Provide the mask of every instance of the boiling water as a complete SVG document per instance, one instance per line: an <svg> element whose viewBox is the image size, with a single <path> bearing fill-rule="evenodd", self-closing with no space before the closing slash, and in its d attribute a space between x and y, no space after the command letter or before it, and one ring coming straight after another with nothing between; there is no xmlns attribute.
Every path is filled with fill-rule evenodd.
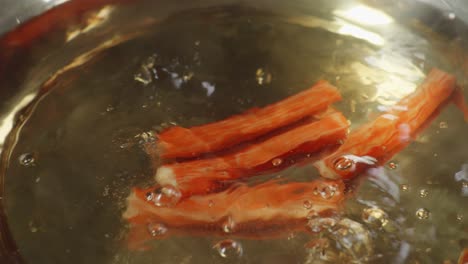
<svg viewBox="0 0 468 264"><path fill-rule="evenodd" d="M61 74L50 91L32 104L28 116L24 116L17 142L11 153L6 178L5 201L10 228L20 251L28 263L337 263L431 263L454 262L462 248L468 246L468 212L466 204L468 195L468 126L456 108L449 105L416 140L384 167L371 170L352 185L337 232L323 231L320 236L297 234L282 239L262 241L191 236L155 240L148 251L134 252L125 249L127 226L121 216L126 207L125 200L133 186L150 186L153 182L154 168L141 146L150 139L147 132L154 130L158 131L175 124L188 127L222 119L254 107L272 103L305 89L320 79L329 80L339 88L345 99L335 105L351 120L353 128L365 122L413 90L424 78L429 69L434 66L453 71L442 59L433 41L403 28L393 21L382 30L369 31L344 20L329 20L317 17L296 17L288 18L248 12L231 14L225 10L212 10L210 14L186 13L184 19L164 21L147 34L108 49L86 64ZM290 168L279 175L309 180L317 176L310 166Z"/></svg>

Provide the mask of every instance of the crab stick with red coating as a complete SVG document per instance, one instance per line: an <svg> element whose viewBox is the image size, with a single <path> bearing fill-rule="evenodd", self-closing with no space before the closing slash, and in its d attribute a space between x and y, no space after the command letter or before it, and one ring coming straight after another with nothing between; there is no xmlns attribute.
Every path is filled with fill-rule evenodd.
<svg viewBox="0 0 468 264"><path fill-rule="evenodd" d="M326 81L320 81L310 88L276 103L257 109L253 109L220 121L190 128L184 128L176 125L157 135L158 141L156 145L152 144L148 144L146 148L148 153L165 159L170 158L195 157L201 154L218 151L252 139L282 127L298 121L308 116L314 115L327 109L330 104L342 99L338 89Z"/></svg>
<svg viewBox="0 0 468 264"><path fill-rule="evenodd" d="M157 171L155 176L156 182L162 186L168 185L173 186L179 190L182 197L219 191L219 181L229 181L252 176L271 170L280 165L282 159L288 156L307 153L313 153L330 146L335 146L342 142L346 137L347 131L349 124L348 120L338 111L331 108L320 116L319 120L300 125L284 132L238 150L232 153L217 157L170 164L163 165Z"/></svg>
<svg viewBox="0 0 468 264"><path fill-rule="evenodd" d="M123 217L130 223L129 246L134 249L142 248L147 241L154 239L161 239L171 236L183 235L190 236L214 236L249 239L269 239L282 237L295 232L307 231L307 216L312 213L325 216L331 212L338 212L344 197L344 185L342 181L334 181L321 179L310 182L294 182L282 184L276 181L271 181L254 186L241 185L218 193L190 197L182 201L173 207L159 207L154 204L152 199L154 188L148 189L134 189L127 200L128 205Z"/></svg>
<svg viewBox="0 0 468 264"><path fill-rule="evenodd" d="M354 177L360 173L364 172L367 168L383 164L408 145L411 141L421 130L444 103L450 99L456 88L456 80L454 76L437 69L433 69L427 76L424 82L412 93L402 99L393 107L388 111L382 114L372 121L358 128L350 133L347 140L334 152L315 163L315 166L319 171L322 176L332 179L349 179Z"/></svg>

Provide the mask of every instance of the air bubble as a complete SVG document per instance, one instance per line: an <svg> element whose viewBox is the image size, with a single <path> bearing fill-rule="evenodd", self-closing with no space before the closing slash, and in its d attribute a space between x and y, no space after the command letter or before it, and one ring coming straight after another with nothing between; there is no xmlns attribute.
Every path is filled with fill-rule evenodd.
<svg viewBox="0 0 468 264"><path fill-rule="evenodd" d="M243 254L243 250L242 245L238 242L234 240L228 239L220 241L213 246L213 249L215 249L221 257L226 258L237 258L242 256Z"/></svg>
<svg viewBox="0 0 468 264"><path fill-rule="evenodd" d="M175 187L171 185L166 185L164 186L159 188L154 191L151 201L157 206L164 207L170 207L176 205L179 201L181 197L181 194L179 190ZM147 198L148 200L148 195Z"/></svg>
<svg viewBox="0 0 468 264"><path fill-rule="evenodd" d="M401 190L404 191L408 191L409 190L409 186L406 184L401 184L400 187Z"/></svg>
<svg viewBox="0 0 468 264"><path fill-rule="evenodd" d="M148 231L152 237L159 237L164 235L166 234L168 230L166 226L164 224L158 223L149 223L147 226Z"/></svg>
<svg viewBox="0 0 468 264"><path fill-rule="evenodd" d="M448 126L447 122L440 122L439 124L439 128L444 129L448 128Z"/></svg>
<svg viewBox="0 0 468 264"><path fill-rule="evenodd" d="M208 208L209 206L210 208L214 206L214 202L211 200L209 200L208 204Z"/></svg>
<svg viewBox="0 0 468 264"><path fill-rule="evenodd" d="M338 263L338 256L334 249L331 248L330 245L332 242L327 238L318 238L311 241L305 245L307 251L307 255L304 264L325 263Z"/></svg>
<svg viewBox="0 0 468 264"><path fill-rule="evenodd" d="M256 79L258 84L260 85L269 84L271 81L272 77L270 73L266 72L265 71L263 68L258 68L256 71Z"/></svg>
<svg viewBox="0 0 468 264"><path fill-rule="evenodd" d="M153 192L149 192L144 196L146 196L146 200L148 201L152 201L154 198L154 193Z"/></svg>
<svg viewBox="0 0 468 264"><path fill-rule="evenodd" d="M38 230L38 227L37 227L35 222L31 220L28 224L30 232L33 233L34 233L38 232L39 228Z"/></svg>
<svg viewBox="0 0 468 264"><path fill-rule="evenodd" d="M419 192L420 197L423 198L427 197L428 193L429 193L427 189L421 189Z"/></svg>
<svg viewBox="0 0 468 264"><path fill-rule="evenodd" d="M398 164L394 162L390 162L388 165L389 168L393 170L398 168Z"/></svg>
<svg viewBox="0 0 468 264"><path fill-rule="evenodd" d="M231 217L229 215L226 220L222 223L222 228L223 232L227 233L231 233L233 232L235 227L235 223Z"/></svg>
<svg viewBox="0 0 468 264"><path fill-rule="evenodd" d="M120 144L119 147L121 149L126 149L132 146L132 143L127 142L127 143Z"/></svg>
<svg viewBox="0 0 468 264"><path fill-rule="evenodd" d="M147 84L151 83L151 77L147 74L146 74L139 73L134 75L134 80L138 82L143 84L144 85L149 85Z"/></svg>
<svg viewBox="0 0 468 264"><path fill-rule="evenodd" d="M134 80L144 85L145 86L151 83L152 81L152 71L154 71L155 63L157 55L155 55L148 57L142 64L139 72L134 75Z"/></svg>
<svg viewBox="0 0 468 264"><path fill-rule="evenodd" d="M32 153L24 153L19 156L19 163L23 166L27 167L31 167L36 165L35 162L35 155Z"/></svg>
<svg viewBox="0 0 468 264"><path fill-rule="evenodd" d="M372 241L371 236L368 230L361 224L355 221L345 218L344 218L336 225L332 233L333 240L337 241L341 246L348 250L348 252L352 255L354 259L359 260L364 259L369 256L373 255Z"/></svg>
<svg viewBox="0 0 468 264"><path fill-rule="evenodd" d="M335 194L337 190L337 189L335 185L323 183L324 184L320 184L314 188L313 194L317 196L318 195L319 195L324 199L331 199Z"/></svg>
<svg viewBox="0 0 468 264"><path fill-rule="evenodd" d="M388 219L388 215L382 209L378 208L365 208L362 213L362 218L364 222L370 225L378 228L383 227L384 227L388 224L389 220Z"/></svg>
<svg viewBox="0 0 468 264"><path fill-rule="evenodd" d="M314 210L311 210L306 217L309 221L310 220L314 219L320 216L319 213Z"/></svg>
<svg viewBox="0 0 468 264"><path fill-rule="evenodd" d="M353 167L354 163L354 161L348 158L344 157L340 157L335 161L334 165L337 170L342 170L340 171L347 170Z"/></svg>
<svg viewBox="0 0 468 264"><path fill-rule="evenodd" d="M330 246L330 242L329 239L325 238L318 238L316 239L315 239L306 244L305 247L309 249L322 251L329 247Z"/></svg>
<svg viewBox="0 0 468 264"><path fill-rule="evenodd" d="M182 76L182 78L184 82L188 82L189 81L193 78L194 74L193 72L188 72L188 73Z"/></svg>
<svg viewBox="0 0 468 264"><path fill-rule="evenodd" d="M337 218L331 217L322 217L319 216L310 218L307 224L307 226L311 232L316 233L322 232L324 230L328 230L335 226L338 222Z"/></svg>
<svg viewBox="0 0 468 264"><path fill-rule="evenodd" d="M110 191L110 188L107 184L104 188L102 196L103 195L105 197L109 195Z"/></svg>
<svg viewBox="0 0 468 264"><path fill-rule="evenodd" d="M417 218L421 220L425 220L429 218L430 216L430 211L428 209L424 208L421 208L417 210L415 214Z"/></svg>
<svg viewBox="0 0 468 264"><path fill-rule="evenodd" d="M158 56L157 54L154 54L150 56L143 62L142 67L149 68L153 68L155 65L156 60Z"/></svg>
<svg viewBox="0 0 468 264"><path fill-rule="evenodd" d="M461 195L464 197L468 197L468 181L463 181L462 184L461 191Z"/></svg>
<svg viewBox="0 0 468 264"><path fill-rule="evenodd" d="M303 203L304 208L309 209L313 208L312 207L312 203L308 200L305 200Z"/></svg>
<svg viewBox="0 0 468 264"><path fill-rule="evenodd" d="M456 216L456 219L461 222L462 220L463 222L464 217L462 213L458 213Z"/></svg>
<svg viewBox="0 0 468 264"><path fill-rule="evenodd" d="M283 160L279 158L276 158L272 160L272 165L276 167L276 166L280 166L282 164Z"/></svg>
<svg viewBox="0 0 468 264"><path fill-rule="evenodd" d="M149 132L144 132L135 136L136 137L140 139L139 141L139 145L140 144L152 143L156 141L156 139L154 135L151 131L147 131Z"/></svg>

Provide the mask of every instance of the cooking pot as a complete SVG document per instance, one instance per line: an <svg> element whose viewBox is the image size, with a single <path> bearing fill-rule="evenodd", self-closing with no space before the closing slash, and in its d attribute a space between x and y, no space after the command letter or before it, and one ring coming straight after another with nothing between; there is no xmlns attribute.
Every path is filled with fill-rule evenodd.
<svg viewBox="0 0 468 264"><path fill-rule="evenodd" d="M274 102L321 78L331 79L344 87L345 102L341 105L359 125L371 108L389 105L413 90L431 66L440 67L455 74L461 87L465 87L467 78L468 2L460 0L397 0L391 1L365 0L305 0L283 1L259 0L140 1L134 0L2 0L0 14L0 142L2 159L0 183L0 263L144 263L148 261L168 263L219 263L226 260L209 254L211 240L186 243L182 240L156 246L145 253L125 252L126 222L120 219L131 186L148 183L152 177L152 166L134 138L148 131L163 128L173 121L189 126L223 118L255 106ZM418 145L400 158L400 170L389 172L388 176L372 176L365 180L362 195L350 202L350 211L377 207L386 209L394 225L389 230L379 229L372 234L375 250L361 258L340 243L342 251L360 261L374 263L439 263L445 260L454 262L463 247L467 247L467 182L466 127L451 107L430 134L423 136ZM305 247L292 236L270 244L254 241L243 242L245 255L226 259L232 263L336 263L337 258L326 259L297 252ZM389 197L374 201L365 196L378 189ZM412 233L426 233L416 242L407 242ZM159 63L157 77L148 76L148 69ZM441 164L434 167L418 164L418 160L430 164ZM99 129L110 121L114 126ZM449 129L453 133L436 136ZM171 92L159 87L172 86ZM438 231L441 225L450 231ZM438 201L441 206L430 209ZM351 218L359 213L348 212ZM412 155L417 158L403 159Z"/></svg>

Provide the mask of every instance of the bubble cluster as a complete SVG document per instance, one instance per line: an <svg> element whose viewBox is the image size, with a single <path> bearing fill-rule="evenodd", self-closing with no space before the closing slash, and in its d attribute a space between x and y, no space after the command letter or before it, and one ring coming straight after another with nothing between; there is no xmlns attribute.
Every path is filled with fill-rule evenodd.
<svg viewBox="0 0 468 264"><path fill-rule="evenodd" d="M325 230L329 230L333 227L338 223L339 219L337 216L323 217L320 216L320 215L313 211L312 213L311 211L307 217L308 220L307 227L310 231L314 233L318 233L323 231Z"/></svg>
<svg viewBox="0 0 468 264"><path fill-rule="evenodd" d="M307 255L304 264L323 263L317 260L325 261L325 263L336 263L338 260L338 255L336 251L329 245L333 242L326 238L319 238L311 241L305 245L307 251Z"/></svg>
<svg viewBox="0 0 468 264"><path fill-rule="evenodd" d="M134 75L134 80L139 83L143 84L145 86L151 83L153 79L154 69L156 59L157 55L154 55L149 57L141 64L140 71Z"/></svg>
<svg viewBox="0 0 468 264"><path fill-rule="evenodd" d="M167 233L168 229L164 224L158 223L149 223L147 226L148 231L152 237L159 237L164 235Z"/></svg>
<svg viewBox="0 0 468 264"><path fill-rule="evenodd" d="M156 189L152 192L150 192L146 194L146 200L149 202L153 202L156 206L165 207L170 207L175 205L178 203L182 196L179 190L175 187L171 185L166 185Z"/></svg>
<svg viewBox="0 0 468 264"><path fill-rule="evenodd" d="M149 131L148 132L144 132L137 135L136 138L137 136L140 140L139 139L139 144L151 143L155 141L156 139L153 133Z"/></svg>
<svg viewBox="0 0 468 264"><path fill-rule="evenodd" d="M314 259L333 261L329 263L360 263L373 254L372 240L370 232L360 223L347 218L331 217L320 217L316 214L308 223L308 228L315 233L320 233L320 238L314 240L306 245L307 250L309 250L309 254L313 254ZM307 259L311 260L310 255ZM312 261L311 263L316 263Z"/></svg>
<svg viewBox="0 0 468 264"><path fill-rule="evenodd" d="M377 208L364 208L362 214L362 218L364 222L374 227L375 227L379 228L384 227L388 224L389 220L387 213L382 210L383 209Z"/></svg>
<svg viewBox="0 0 468 264"><path fill-rule="evenodd" d="M317 196L319 195L324 199L331 199L335 194L337 190L337 188L336 186L331 184L323 183L324 184L320 184L314 188L313 193L313 194Z"/></svg>
<svg viewBox="0 0 468 264"><path fill-rule="evenodd" d="M355 221L351 220L346 217L338 222L331 234L334 240L347 250L354 259L360 260L372 255L373 253L372 241L370 233L363 225Z"/></svg>

